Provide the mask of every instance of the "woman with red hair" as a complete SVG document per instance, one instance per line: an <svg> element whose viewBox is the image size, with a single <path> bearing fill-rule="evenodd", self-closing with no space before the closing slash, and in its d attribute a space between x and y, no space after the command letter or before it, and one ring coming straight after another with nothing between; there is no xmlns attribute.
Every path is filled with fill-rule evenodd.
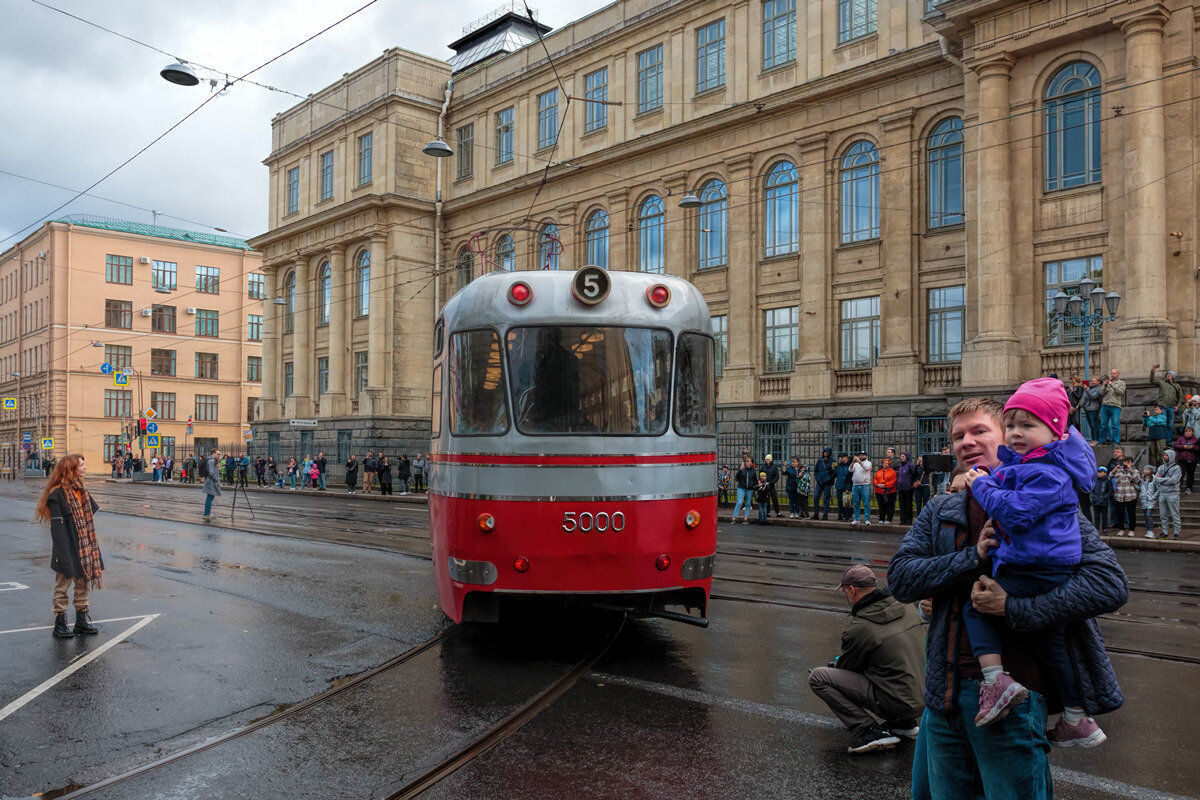
<svg viewBox="0 0 1200 800"><path fill-rule="evenodd" d="M71 453L57 463L36 508L35 519L50 525L52 544L51 567L56 574L52 608L55 615L53 635L60 638L69 638L76 635L96 635L99 631L88 619L88 588L102 588L101 576L103 564L98 545L93 515L99 508L84 485L86 466L83 456ZM73 603L77 613L73 630L67 626L66 615L68 589L74 584Z"/></svg>

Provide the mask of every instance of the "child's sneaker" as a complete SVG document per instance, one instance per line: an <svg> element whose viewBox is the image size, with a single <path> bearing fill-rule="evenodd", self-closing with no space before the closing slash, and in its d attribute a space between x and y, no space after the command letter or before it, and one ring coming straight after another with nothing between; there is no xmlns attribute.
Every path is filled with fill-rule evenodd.
<svg viewBox="0 0 1200 800"><path fill-rule="evenodd" d="M1002 719L1008 714L1012 707L1025 701L1028 697L1028 690L1021 684L1012 679L1008 672L1000 674L993 684L980 684L979 711L975 718L976 727L983 727Z"/></svg>
<svg viewBox="0 0 1200 800"><path fill-rule="evenodd" d="M1058 747L1078 747L1087 748L1097 746L1105 742L1107 737L1091 717L1085 717L1076 725L1071 725L1061 716L1054 728L1047 733L1047 737L1052 745Z"/></svg>

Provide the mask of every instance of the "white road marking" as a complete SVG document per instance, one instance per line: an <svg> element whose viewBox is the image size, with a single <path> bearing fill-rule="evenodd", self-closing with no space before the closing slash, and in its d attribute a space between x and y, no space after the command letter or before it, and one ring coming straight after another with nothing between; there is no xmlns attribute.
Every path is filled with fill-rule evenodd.
<svg viewBox="0 0 1200 800"><path fill-rule="evenodd" d="M50 630L55 626L51 625L40 626L16 629L0 630L0 635L20 632L46 630ZM91 620L94 623L103 623L132 620L145 618L148 615L134 615L125 617Z"/></svg>
<svg viewBox="0 0 1200 800"><path fill-rule="evenodd" d="M28 586L15 582L0 582L0 592L5 591L23 590L29 588Z"/></svg>
<svg viewBox="0 0 1200 800"><path fill-rule="evenodd" d="M618 685L655 693L712 707L719 707L820 728L840 730L842 726L835 718L768 704L721 696L666 684L596 672L592 672L588 675L597 682ZM1051 771L1055 780L1098 791L1129 800L1190 800L1186 797L1058 766L1052 766Z"/></svg>
<svg viewBox="0 0 1200 800"><path fill-rule="evenodd" d="M24 695L0 709L0 722L26 705L67 677L97 658L158 617L161 614L152 614L144 617L138 622L98 648L50 678Z"/></svg>

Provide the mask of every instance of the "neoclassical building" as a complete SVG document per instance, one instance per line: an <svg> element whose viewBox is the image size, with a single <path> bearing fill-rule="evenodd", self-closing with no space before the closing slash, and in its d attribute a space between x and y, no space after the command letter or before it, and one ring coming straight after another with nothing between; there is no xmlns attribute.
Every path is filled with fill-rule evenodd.
<svg viewBox="0 0 1200 800"><path fill-rule="evenodd" d="M1092 337L1090 371L1118 367L1136 387L1157 362L1192 380L1197 375L1197 90L1200 86L1200 4L1183 0L944 0L717 1L623 0L553 32L508 7L468 28L450 63L394 49L273 120L271 230L256 239L274 296L265 345L264 415L283 430L291 419L312 417L344 437L419 435L430 410L430 334L439 304L483 270L603 267L670 273L694 282L708 298L718 339L720 419L724 433L861 435L865 428L937 436L947 403L967 393L1002 393L1031 376L1083 373L1083 331L1055 318L1051 296L1076 293L1083 278L1121 296L1119 316ZM439 131L455 153L434 159L421 149Z"/></svg>

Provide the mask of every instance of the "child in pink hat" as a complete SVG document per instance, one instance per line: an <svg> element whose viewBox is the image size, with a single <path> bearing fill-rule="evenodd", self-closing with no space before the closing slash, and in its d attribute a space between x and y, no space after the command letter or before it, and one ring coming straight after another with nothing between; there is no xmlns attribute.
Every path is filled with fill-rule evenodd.
<svg viewBox="0 0 1200 800"><path fill-rule="evenodd" d="M991 518L1001 544L991 553L993 578L1013 597L1037 596L1051 591L1066 581L1082 558L1082 542L1078 518L1078 491L1090 492L1096 479L1097 467L1093 452L1076 428L1068 428L1069 400L1062 382L1053 378L1040 378L1023 383L1004 406L1005 445L998 449L1002 464L992 475L974 468L966 475L969 490ZM1053 745L1090 747L1102 743L1107 737L1082 707L1082 695L1065 640L1065 625L1037 631L1031 636L1039 660L1054 677L1065 712L1048 736ZM984 615L968 604L962 618L983 674L976 726L985 726L1003 718L1011 708L1028 698L1028 690L1004 671L1000 642L1003 617Z"/></svg>

